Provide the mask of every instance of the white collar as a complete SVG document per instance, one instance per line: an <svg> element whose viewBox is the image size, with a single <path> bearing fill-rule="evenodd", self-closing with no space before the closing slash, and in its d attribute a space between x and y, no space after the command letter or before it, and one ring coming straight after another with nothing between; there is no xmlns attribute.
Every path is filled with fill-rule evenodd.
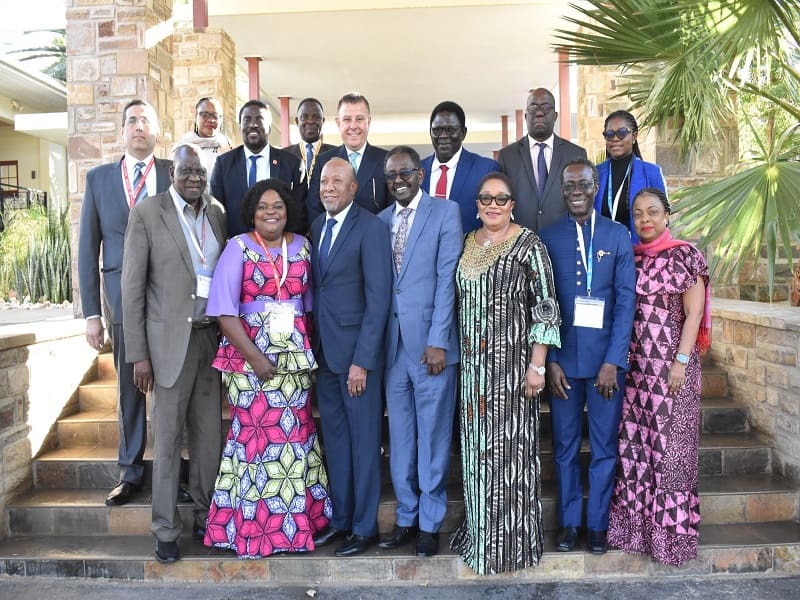
<svg viewBox="0 0 800 600"><path fill-rule="evenodd" d="M126 153L124 157L124 161L127 169L131 174L134 169L136 164L141 162L147 165L154 160L154 155L152 154L143 159L139 159L133 156Z"/></svg>
<svg viewBox="0 0 800 600"><path fill-rule="evenodd" d="M551 149L553 148L555 135L551 133L550 137L545 140L540 142L528 134L529 142L529 146L532 150L537 144L544 143L547 147Z"/></svg>
<svg viewBox="0 0 800 600"><path fill-rule="evenodd" d="M357 152L361 158L362 157L364 156L365 149L367 145L366 141L363 146L361 148L354 150L349 149L345 144L344 147L348 157L353 152Z"/></svg>
<svg viewBox="0 0 800 600"><path fill-rule="evenodd" d="M400 211L401 211L405 208L409 208L412 212L417 210L420 202L422 198L422 189L420 188L415 196L409 204L405 207L404 207L395 201L395 215L399 215Z"/></svg>
<svg viewBox="0 0 800 600"><path fill-rule="evenodd" d="M345 208L336 215L332 217L326 212L326 221L331 218L335 219L338 225L340 225L343 223L347 216L355 201L351 201L351 203Z"/></svg>
<svg viewBox="0 0 800 600"><path fill-rule="evenodd" d="M449 171L450 170L456 167L461 155L463 148L463 144L456 153L445 163L441 163L436 156L434 151L432 166L430 170L435 171L440 168L443 164L447 166Z"/></svg>
<svg viewBox="0 0 800 600"><path fill-rule="evenodd" d="M242 146L245 153L246 161L250 161L249 160L251 156L263 156L267 159L269 158L270 150L269 152L270 146L268 142L261 151L257 153L254 153L248 149L246 145Z"/></svg>

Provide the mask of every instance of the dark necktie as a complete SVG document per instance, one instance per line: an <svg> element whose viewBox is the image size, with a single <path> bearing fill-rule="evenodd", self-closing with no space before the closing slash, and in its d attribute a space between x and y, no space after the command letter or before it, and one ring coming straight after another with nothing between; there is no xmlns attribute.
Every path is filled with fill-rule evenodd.
<svg viewBox="0 0 800 600"><path fill-rule="evenodd" d="M436 198L447 198L447 174L448 168L445 164L440 166L441 174L436 186L435 195Z"/></svg>
<svg viewBox="0 0 800 600"><path fill-rule="evenodd" d="M540 199L543 198L545 185L546 185L548 174L545 153L546 143L537 143L536 145L539 149L537 164L537 179L538 195Z"/></svg>
<svg viewBox="0 0 800 600"><path fill-rule="evenodd" d="M251 165L249 170L248 183L248 187L252 187L256 183L257 179L257 162L261 155L254 155L250 157Z"/></svg>
<svg viewBox="0 0 800 600"><path fill-rule="evenodd" d="M325 232L320 249L320 256L319 261L321 274L327 271L329 254L332 242L332 234L333 228L336 223L336 219L330 217L326 222L326 227Z"/></svg>
<svg viewBox="0 0 800 600"><path fill-rule="evenodd" d="M147 196L147 188L146 183L143 182L145 163L143 162L137 162L135 166L134 173L133 190L134 188L134 194L141 182L141 188L136 196L134 203L135 204Z"/></svg>
<svg viewBox="0 0 800 600"><path fill-rule="evenodd" d="M312 174L313 156L314 157L313 147L313 143L306 143L306 165L307 177L309 181Z"/></svg>

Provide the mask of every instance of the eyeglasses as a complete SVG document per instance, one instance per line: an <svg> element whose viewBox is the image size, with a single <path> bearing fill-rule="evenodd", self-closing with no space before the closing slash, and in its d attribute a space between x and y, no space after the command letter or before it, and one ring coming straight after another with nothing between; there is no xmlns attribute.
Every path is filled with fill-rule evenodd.
<svg viewBox="0 0 800 600"><path fill-rule="evenodd" d="M453 127L449 126L447 127L437 127L431 128L431 135L434 137L439 137L443 136L452 137L460 131L460 127Z"/></svg>
<svg viewBox="0 0 800 600"><path fill-rule="evenodd" d="M202 111L197 114L202 118L202 119L207 121L210 120L220 120L222 117L222 115L218 113L211 113L204 111Z"/></svg>
<svg viewBox="0 0 800 600"><path fill-rule="evenodd" d="M529 115L533 115L540 111L544 114L548 114L553 111L555 107L551 103L546 103L538 104L534 103L527 106L526 111Z"/></svg>
<svg viewBox="0 0 800 600"><path fill-rule="evenodd" d="M622 127L616 130L605 130L602 134L607 141L612 141L616 137L620 140L624 139L633 131L625 127Z"/></svg>
<svg viewBox="0 0 800 600"><path fill-rule="evenodd" d="M480 204L484 206L488 206L494 201L497 206L505 206L510 200L514 200L510 194L502 193L495 195L488 194L484 193L477 196L477 199Z"/></svg>
<svg viewBox="0 0 800 600"><path fill-rule="evenodd" d="M569 182L561 184L561 189L563 193L570 194L574 193L578 189L584 192L588 192L593 190L596 182L592 181L581 181L577 183Z"/></svg>
<svg viewBox="0 0 800 600"><path fill-rule="evenodd" d="M418 169L403 169L398 171L392 171L385 173L385 179L390 182L395 181L398 176L406 182L412 178L413 174L418 173Z"/></svg>

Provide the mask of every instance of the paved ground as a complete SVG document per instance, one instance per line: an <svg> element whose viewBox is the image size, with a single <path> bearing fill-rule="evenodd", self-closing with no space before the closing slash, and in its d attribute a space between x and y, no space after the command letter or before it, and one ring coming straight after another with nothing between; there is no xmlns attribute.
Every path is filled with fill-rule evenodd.
<svg viewBox="0 0 800 600"><path fill-rule="evenodd" d="M795 599L800 597L800 577L737 577L718 579L673 578L644 581L567 582L535 584L515 584L488 582L454 586L387 585L372 587L354 587L328 585L311 588L287 587L260 587L256 585L200 584L153 584L136 581L126 582L44 578L0 577L0 599L19 600L40 600L44 598L63 600L111 599L116 600L164 599L175 600L304 600L311 598L318 600L509 600L524 599L539 600L630 599L656 597L660 600L726 599L769 600Z"/></svg>
<svg viewBox="0 0 800 600"><path fill-rule="evenodd" d="M14 307L4 302L0 304L0 327L6 325L55 320L62 320L73 319L73 309L71 305L64 307L60 305L55 305L47 307L43 307L35 305L29 305L25 307L18 306Z"/></svg>

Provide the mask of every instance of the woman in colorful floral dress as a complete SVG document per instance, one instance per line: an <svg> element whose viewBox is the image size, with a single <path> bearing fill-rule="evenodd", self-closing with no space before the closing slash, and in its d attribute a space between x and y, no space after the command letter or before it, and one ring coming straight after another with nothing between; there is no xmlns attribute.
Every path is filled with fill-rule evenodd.
<svg viewBox="0 0 800 600"><path fill-rule="evenodd" d="M327 477L312 416L310 400L311 372L316 366L307 331L307 314L311 309L310 243L302 236L286 232L291 228L295 201L286 185L271 178L254 184L243 199L242 218L254 228L251 232L230 239L216 267L209 296L207 314L218 317L223 337L213 366L222 372L231 412L231 423L211 501L204 544L234 550L241 558L260 558L277 552L314 551L313 534L327 526L332 513Z"/></svg>

